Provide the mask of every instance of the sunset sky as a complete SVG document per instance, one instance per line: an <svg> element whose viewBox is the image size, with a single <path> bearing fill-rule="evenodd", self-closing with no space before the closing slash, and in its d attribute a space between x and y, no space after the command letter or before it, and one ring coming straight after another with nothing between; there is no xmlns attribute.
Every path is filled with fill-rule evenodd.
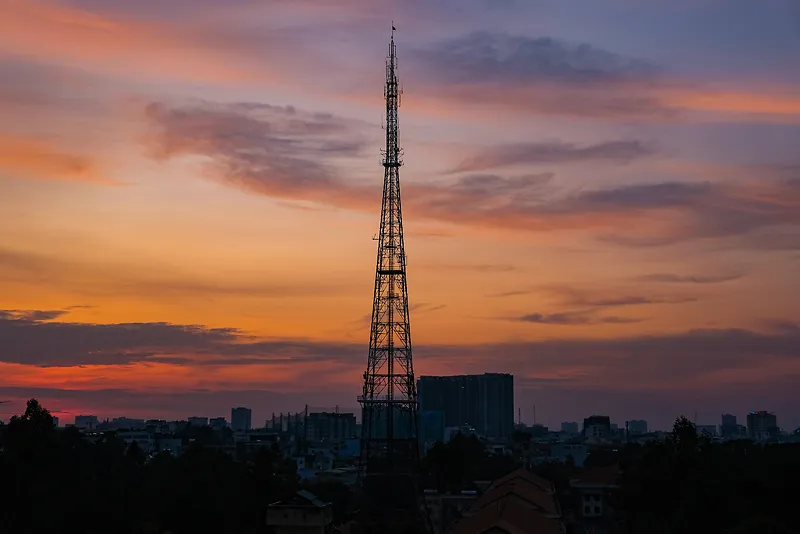
<svg viewBox="0 0 800 534"><path fill-rule="evenodd" d="M340 0L0 0L0 311L0 401L0 419L6 420L33 396L69 424L78 413L180 419L195 415L229 417L232 405L251 406L256 424L272 413L311 406L355 408L366 363L380 204L384 61L394 20L403 95L399 123L405 163L401 170L415 374L513 372L522 421L555 425L599 412L617 422L637 418L664 429L679 413L718 425L720 413L770 409L785 429L800 427L796 388L800 374L800 6L796 0Z"/></svg>

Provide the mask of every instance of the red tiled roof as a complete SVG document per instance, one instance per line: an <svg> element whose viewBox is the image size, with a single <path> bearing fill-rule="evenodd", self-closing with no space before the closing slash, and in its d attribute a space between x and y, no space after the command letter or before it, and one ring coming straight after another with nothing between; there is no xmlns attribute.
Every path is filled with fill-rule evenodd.
<svg viewBox="0 0 800 534"><path fill-rule="evenodd" d="M578 484L583 485L597 485L612 486L617 484L619 475L619 465L613 465L611 466L596 466L587 468L575 479L571 480L572 485Z"/></svg>
<svg viewBox="0 0 800 534"><path fill-rule="evenodd" d="M512 472L494 481L491 485L491 487L496 487L517 479L521 479L536 486L545 492L554 493L554 487L551 482L543 478L528 470L523 468Z"/></svg>
<svg viewBox="0 0 800 534"><path fill-rule="evenodd" d="M504 499L481 508L473 515L466 517L459 521L453 530L453 534L480 534L493 529L498 529L509 534L562 534L561 526L558 520L548 518L534 509L525 506L511 499Z"/></svg>
<svg viewBox="0 0 800 534"><path fill-rule="evenodd" d="M546 492L537 486L528 483L522 480L517 479L508 481L501 485L491 487L473 504L472 509L477 510L486 506L492 506L492 504L500 500L509 500L515 497L527 503L529 508L538 510L540 514L553 515L559 515L559 513L553 495Z"/></svg>

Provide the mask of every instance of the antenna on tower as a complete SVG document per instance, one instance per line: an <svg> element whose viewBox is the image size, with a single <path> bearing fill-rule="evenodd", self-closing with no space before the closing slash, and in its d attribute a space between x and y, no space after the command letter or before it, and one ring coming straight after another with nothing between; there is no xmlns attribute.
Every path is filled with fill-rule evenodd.
<svg viewBox="0 0 800 534"><path fill-rule="evenodd" d="M367 370L364 374L363 393L358 399L362 409L361 446L358 475L358 483L370 504L361 509L368 532L387 532L390 526L396 531L419 532L431 530L427 514L418 514L425 506L424 501L398 511L395 495L417 493L420 448L418 424L418 400L412 360L406 265L400 195L399 169L402 165L402 154L398 141L398 111L399 97L394 33L396 29L392 21L391 40L385 66L385 145L381 152L384 172L380 230L375 238L378 242ZM417 528L416 523L424 523L427 528ZM398 529L398 523L410 527Z"/></svg>

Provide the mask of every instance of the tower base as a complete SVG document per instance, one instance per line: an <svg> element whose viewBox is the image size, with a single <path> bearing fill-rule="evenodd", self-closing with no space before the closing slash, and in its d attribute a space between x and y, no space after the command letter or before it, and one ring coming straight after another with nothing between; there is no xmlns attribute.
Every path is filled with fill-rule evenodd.
<svg viewBox="0 0 800 534"><path fill-rule="evenodd" d="M364 477L360 496L361 506L349 528L350 534L423 534L431 532L424 502L419 494L415 478L409 474L369 474Z"/></svg>

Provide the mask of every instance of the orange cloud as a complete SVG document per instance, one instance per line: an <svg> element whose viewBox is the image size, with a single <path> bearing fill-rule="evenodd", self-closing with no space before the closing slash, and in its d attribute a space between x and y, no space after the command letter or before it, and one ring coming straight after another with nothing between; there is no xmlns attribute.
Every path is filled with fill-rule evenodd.
<svg viewBox="0 0 800 534"><path fill-rule="evenodd" d="M114 184L115 182L103 176L96 161L86 156L68 153L49 143L39 139L28 137L20 137L0 134L0 168L13 175L44 179L70 180L108 184Z"/></svg>
<svg viewBox="0 0 800 534"><path fill-rule="evenodd" d="M88 65L98 66L113 74L141 79L144 74L214 82L238 80L252 80L260 77L255 70L237 64L233 57L204 42L196 32L156 22L117 18L112 18L74 7L36 0L0 0L3 15L0 19L0 51L36 58L47 63L61 61L84 68Z"/></svg>
<svg viewBox="0 0 800 534"><path fill-rule="evenodd" d="M793 115L800 116L800 95L783 92L766 93L757 93L738 91L719 91L708 89L679 88L675 89L656 90L656 92L667 106L685 110L744 114L787 115Z"/></svg>
<svg viewBox="0 0 800 534"><path fill-rule="evenodd" d="M615 120L620 118L638 120L673 121L688 112L704 112L736 116L746 115L749 120L773 122L800 121L800 96L779 88L772 92L722 91L696 84L684 85L679 82L666 82L664 86L629 83L617 83L610 87L574 86L543 83L528 84L520 83L506 85L481 82L450 85L429 85L406 97L403 108L414 114L430 117L440 117L455 120L463 119L465 106L470 110L469 118L485 121L498 121L498 111L504 119L521 114L574 116L602 120ZM349 95L350 99L361 99L372 106L378 102L374 97Z"/></svg>

